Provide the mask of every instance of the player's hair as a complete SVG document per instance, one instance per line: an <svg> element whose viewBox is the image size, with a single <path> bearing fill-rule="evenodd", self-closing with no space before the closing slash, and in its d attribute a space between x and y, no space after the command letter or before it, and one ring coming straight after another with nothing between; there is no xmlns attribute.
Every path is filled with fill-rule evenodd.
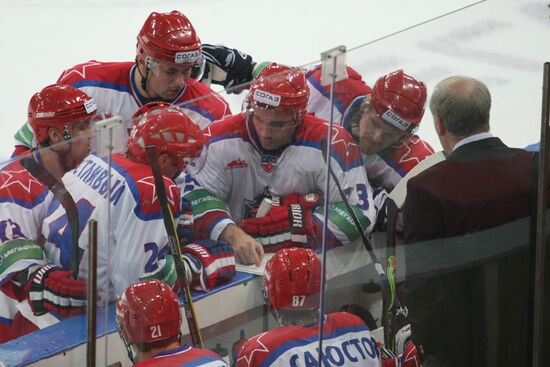
<svg viewBox="0 0 550 367"><path fill-rule="evenodd" d="M309 325L313 324L318 323L319 319L319 309L307 310L291 310L277 309L279 310L272 309L271 311L274 317L278 322L282 326L292 326L299 325L297 326Z"/></svg>
<svg viewBox="0 0 550 367"><path fill-rule="evenodd" d="M177 342L181 342L181 334L179 334L166 339L147 343L136 343L134 344L135 346L140 352L145 353L155 349L161 348L165 348L171 344Z"/></svg>
<svg viewBox="0 0 550 367"><path fill-rule="evenodd" d="M489 123L491 103L491 98L490 93L485 84L478 80L467 76L451 76L441 81L437 84L430 100L430 108L432 115L439 118L450 133L459 138L464 138L479 132L485 131L489 131Z"/></svg>

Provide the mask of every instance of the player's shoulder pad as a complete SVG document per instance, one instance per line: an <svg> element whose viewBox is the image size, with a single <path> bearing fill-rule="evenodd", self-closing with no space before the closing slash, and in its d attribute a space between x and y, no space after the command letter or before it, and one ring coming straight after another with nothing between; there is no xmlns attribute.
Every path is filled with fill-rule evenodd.
<svg viewBox="0 0 550 367"><path fill-rule="evenodd" d="M0 201L9 202L14 202L27 208L32 208L43 202L49 192L48 188L41 183L38 179L33 176L21 165L19 160L17 160L5 167L0 172Z"/></svg>
<svg viewBox="0 0 550 367"><path fill-rule="evenodd" d="M209 118L213 121L221 119L231 114L229 105L225 99L220 94L215 92L209 87L200 81L192 80L188 80L185 93L182 97L183 101L177 104L183 107L195 110L203 115L207 112L213 117Z"/></svg>
<svg viewBox="0 0 550 367"><path fill-rule="evenodd" d="M358 145L346 129L336 123L333 123L332 130L332 137L333 141L332 150L332 155L338 162L345 171L358 166L362 166L362 160ZM318 118L311 114L306 114L304 120L296 132L296 139L295 144L313 147L321 150L321 140L327 136L328 126L328 122Z"/></svg>
<svg viewBox="0 0 550 367"><path fill-rule="evenodd" d="M340 110L345 110L350 105L353 100L359 96L363 96L372 92L372 89L364 82L362 77L356 70L349 66L346 66L346 78L335 83L335 103L339 104ZM318 65L306 73L306 77L311 89L314 88L321 92L326 98L329 98L330 85L324 86L321 83L321 76L322 74L321 65Z"/></svg>
<svg viewBox="0 0 550 367"><path fill-rule="evenodd" d="M116 154L113 159L115 169L125 178L131 193L136 203L134 211L137 216L144 220L157 219L161 218L161 211L156 191L155 182L151 168L148 165L135 162L125 157ZM180 191L176 184L169 178L163 176L168 201L174 210L174 216L179 215L180 205Z"/></svg>
<svg viewBox="0 0 550 367"><path fill-rule="evenodd" d="M247 138L246 118L246 114L244 112L216 121L207 127L209 128L204 130L206 139L207 140L206 144L207 146L217 141L226 139L239 137L243 138Z"/></svg>
<svg viewBox="0 0 550 367"><path fill-rule="evenodd" d="M135 63L131 62L100 62L93 60L76 65L64 71L58 79L58 83L67 84L74 86L78 88L86 86L107 86L112 84L115 85L129 85L130 70Z"/></svg>
<svg viewBox="0 0 550 367"><path fill-rule="evenodd" d="M368 328L364 321L358 316L354 314L347 312L335 312L328 315L329 319L340 327L347 326L351 327L356 326L363 326L368 329Z"/></svg>
<svg viewBox="0 0 550 367"><path fill-rule="evenodd" d="M396 148L390 148L382 158L387 161L393 161L398 167L402 169L405 174L414 168L419 163L429 156L433 155L434 150L429 143L421 139L417 135L413 135Z"/></svg>

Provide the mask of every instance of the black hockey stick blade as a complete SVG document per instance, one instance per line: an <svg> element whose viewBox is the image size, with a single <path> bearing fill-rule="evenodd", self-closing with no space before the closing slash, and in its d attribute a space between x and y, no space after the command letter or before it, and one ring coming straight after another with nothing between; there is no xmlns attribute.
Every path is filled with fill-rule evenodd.
<svg viewBox="0 0 550 367"><path fill-rule="evenodd" d="M77 280L78 276L80 259L79 254L79 246L78 244L80 232L78 210L73 198L62 183L50 173L47 169L31 158L26 157L19 160L21 165L32 175L48 188L59 201L66 212L67 220L71 230L71 238L72 244L71 249L72 253L71 255L72 259L71 263L72 277Z"/></svg>
<svg viewBox="0 0 550 367"><path fill-rule="evenodd" d="M185 313L193 346L203 348L203 342L194 308L190 290L186 280L185 268L181 256L181 249L175 226L174 219L169 206L163 177L160 168L156 146L147 146L146 151L147 157L153 174L157 196L161 209L164 224L167 234L170 246L171 252L174 257L176 268L177 277L180 282L180 294L182 298Z"/></svg>

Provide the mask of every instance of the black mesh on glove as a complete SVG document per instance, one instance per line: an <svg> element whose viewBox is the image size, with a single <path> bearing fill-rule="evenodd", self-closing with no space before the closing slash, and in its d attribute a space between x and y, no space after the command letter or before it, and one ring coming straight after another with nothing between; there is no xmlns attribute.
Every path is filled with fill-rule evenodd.
<svg viewBox="0 0 550 367"><path fill-rule="evenodd" d="M215 65L223 70L227 73L225 80L218 80L212 79L212 83L221 85L231 93L238 93L243 89L231 89L237 85L252 81L252 74L255 63L250 55L244 53L236 49L229 48L221 45L202 44L202 52L206 62L204 73L202 79L208 78L211 68L209 64Z"/></svg>

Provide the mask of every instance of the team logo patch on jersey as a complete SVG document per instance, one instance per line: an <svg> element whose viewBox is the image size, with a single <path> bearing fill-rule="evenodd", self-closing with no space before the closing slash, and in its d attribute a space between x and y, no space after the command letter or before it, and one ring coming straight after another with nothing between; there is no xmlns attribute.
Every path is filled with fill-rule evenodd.
<svg viewBox="0 0 550 367"><path fill-rule="evenodd" d="M225 170L242 168L246 168L248 167L248 163L246 161L239 159L238 159L230 162L226 165Z"/></svg>
<svg viewBox="0 0 550 367"><path fill-rule="evenodd" d="M261 160L261 165L264 170L269 173L271 173L275 167L277 163L277 156L269 155L262 155Z"/></svg>
<svg viewBox="0 0 550 367"><path fill-rule="evenodd" d="M3 242L19 238L26 238L23 234L19 225L15 222L9 219L0 221L0 241Z"/></svg>

